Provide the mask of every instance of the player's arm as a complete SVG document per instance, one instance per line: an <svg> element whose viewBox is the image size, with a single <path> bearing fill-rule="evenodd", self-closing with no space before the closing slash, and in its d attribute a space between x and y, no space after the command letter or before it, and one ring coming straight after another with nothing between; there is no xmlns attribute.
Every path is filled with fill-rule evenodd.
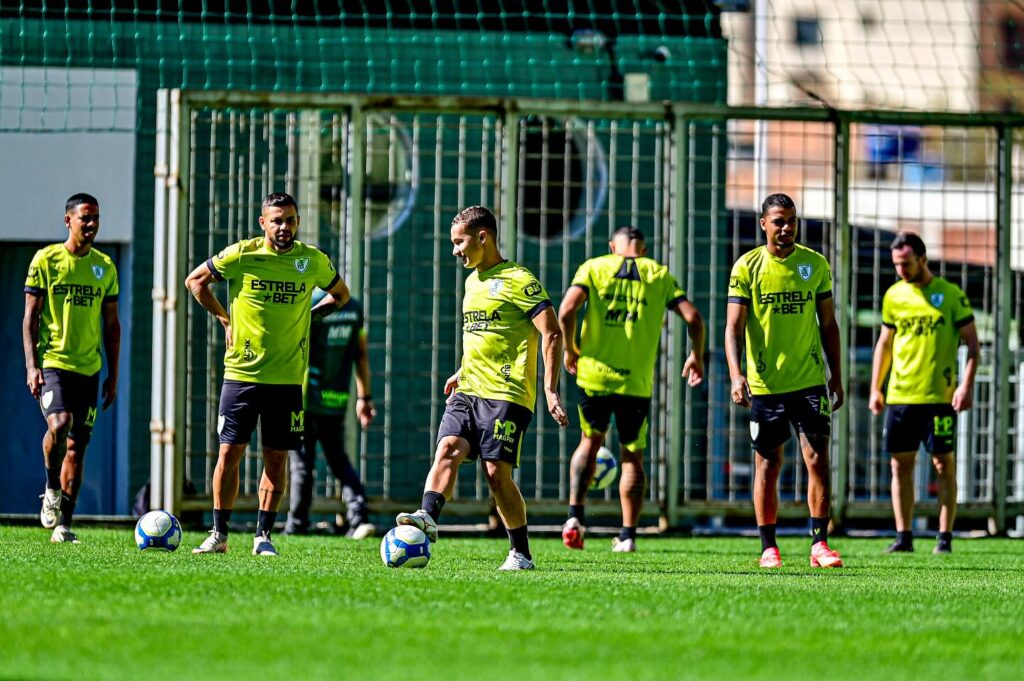
<svg viewBox="0 0 1024 681"><path fill-rule="evenodd" d="M882 388L891 368L894 331L890 326L883 324L874 350L872 364L872 374L870 387L869 408L871 412L877 416L881 414L885 406L885 400Z"/></svg>
<svg viewBox="0 0 1024 681"><path fill-rule="evenodd" d="M311 313L315 319L331 313L347 304L350 298L350 292L346 283L340 276L336 276L334 282L326 290L326 295L312 308Z"/></svg>
<svg viewBox="0 0 1024 681"><path fill-rule="evenodd" d="M731 397L734 403L746 407L750 407L749 390L747 380L742 370L741 358L743 353L745 341L745 333L748 312L747 305L737 302L728 302L727 307L727 317L725 337L726 358L730 374L731 388Z"/></svg>
<svg viewBox="0 0 1024 681"><path fill-rule="evenodd" d="M532 318L533 323L541 335L541 343L544 368L544 391L549 413L556 422L563 427L568 425L568 418L564 410L558 390L558 386L561 367L562 343L561 330L552 307L548 306Z"/></svg>
<svg viewBox="0 0 1024 681"><path fill-rule="evenodd" d="M588 292L585 287L577 285L571 285L561 303L558 314L558 321L562 336L564 348L564 365L568 373L576 376L578 360L580 353L576 340L577 312L587 300Z"/></svg>
<svg viewBox="0 0 1024 681"><path fill-rule="evenodd" d="M843 385L841 363L841 342L839 326L835 318L833 298L830 296L817 301L817 314L819 322L822 343L829 369L828 390L833 397L832 409L839 409L843 404L845 399Z"/></svg>
<svg viewBox="0 0 1024 681"><path fill-rule="evenodd" d="M979 350L979 344L975 322L973 320L959 328L960 338L967 347L967 361L963 375L953 396L952 405L955 410L959 412L969 409L973 406L973 388L977 366Z"/></svg>
<svg viewBox="0 0 1024 681"><path fill-rule="evenodd" d="M682 376L688 379L688 385L693 388L702 382L704 372L703 359L704 355L705 329L703 318L695 305L687 299L683 299L673 307L673 311L686 322L688 334L691 342L691 352L684 364L682 371Z"/></svg>
<svg viewBox="0 0 1024 681"><path fill-rule="evenodd" d="M371 424L377 413L372 398L370 386L370 372L367 339L365 328L358 328L354 361L356 370L357 406L357 414L362 428L366 429Z"/></svg>
<svg viewBox="0 0 1024 681"><path fill-rule="evenodd" d="M40 317L45 300L45 293L25 292L25 306L22 331L27 385L34 398L39 398L41 389L44 383L42 370L39 365L37 353Z"/></svg>
<svg viewBox="0 0 1024 681"><path fill-rule="evenodd" d="M119 321L117 300L116 299L106 300L102 303L102 318L103 338L107 367L107 375L102 385L103 409L107 409L112 403L116 397L119 372L119 358L121 338L121 326Z"/></svg>

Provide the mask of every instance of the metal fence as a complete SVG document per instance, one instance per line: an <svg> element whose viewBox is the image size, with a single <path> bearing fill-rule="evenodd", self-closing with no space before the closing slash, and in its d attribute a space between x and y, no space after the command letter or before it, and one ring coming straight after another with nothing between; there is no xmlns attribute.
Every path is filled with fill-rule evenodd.
<svg viewBox="0 0 1024 681"><path fill-rule="evenodd" d="M679 276L708 323L706 383L692 392L678 380L686 333L675 318L666 322L653 402L647 510L672 526L688 515L750 514L752 463L746 413L730 403L723 346L726 280L734 259L762 241L756 219L761 197L784 190L797 201L803 242L825 254L833 264L837 309L843 334L849 405L836 414L833 447L835 512L839 518L888 514L889 461L880 448L880 422L866 408L872 346L878 334L881 295L894 279L887 246L897 228L918 230L929 246L933 270L963 286L975 306L983 348L974 409L962 418L958 453L963 514L990 517L999 528L1024 502L1024 474L1016 374L1021 292L1022 192L1013 182L1023 140L1012 116L742 109L721 106L558 102L537 100L161 91L159 95L154 323L153 473L155 506L209 509L223 337L204 310L177 293L188 270L228 243L255 234L260 201L269 191L286 190L297 196L303 221L299 239L316 243L332 256L366 309L375 395L382 399L377 423L349 440L370 493L381 510L418 500L443 406L442 385L460 358L459 309L465 273L450 260L448 224L462 206L480 203L496 209L504 254L532 268L557 303L583 259L605 252L608 235L620 224L634 224L648 234L652 255ZM518 478L534 513L556 512L568 498L568 463L579 429L558 430L539 403ZM780 480L781 513L804 516L805 474L791 444ZM476 472L461 477L454 508L476 513L486 508L487 486ZM240 508L254 503L259 471L259 443L254 441L243 466ZM932 509L925 461L918 477L922 513ZM335 482L321 468L316 489L321 500L336 494ZM564 378L561 391L570 409L576 405L573 380ZM595 512L615 513L616 505L597 503ZM196 493L183 493L186 478Z"/></svg>

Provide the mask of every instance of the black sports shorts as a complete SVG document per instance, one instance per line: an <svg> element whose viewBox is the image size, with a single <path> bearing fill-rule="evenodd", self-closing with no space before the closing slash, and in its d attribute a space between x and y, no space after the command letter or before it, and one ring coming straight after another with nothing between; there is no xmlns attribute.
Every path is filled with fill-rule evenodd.
<svg viewBox="0 0 1024 681"><path fill-rule="evenodd" d="M916 452L922 443L929 454L947 454L955 449L957 418L956 413L951 404L934 404L906 405L888 405L883 436L885 450L890 453Z"/></svg>
<svg viewBox="0 0 1024 681"><path fill-rule="evenodd" d="M651 401L651 397L644 397L596 393L579 387L578 406L582 432L589 437L595 432L607 434L613 415L615 420L621 446L632 452L642 451L646 448L648 424Z"/></svg>
<svg viewBox="0 0 1024 681"><path fill-rule="evenodd" d="M791 426L804 435L830 437L831 427L831 406L825 385L787 393L751 396L750 429L754 449L759 452L769 452L785 443L791 436Z"/></svg>
<svg viewBox="0 0 1024 681"><path fill-rule="evenodd" d="M523 439L533 416L531 411L521 405L501 400L482 398L457 392L447 405L438 430L437 441L449 436L456 436L467 440L470 445L469 461L474 461L478 458L490 461L504 461L518 468Z"/></svg>
<svg viewBox="0 0 1024 681"><path fill-rule="evenodd" d="M218 433L220 444L248 444L259 420L263 447L273 449L296 450L301 448L304 429L304 405L301 385L275 385L250 383L225 379L223 383L219 409Z"/></svg>
<svg viewBox="0 0 1024 681"><path fill-rule="evenodd" d="M41 389L39 402L44 418L55 413L65 412L71 415L70 439L80 444L88 444L98 412L99 372L90 376L67 370L54 368L44 368L43 372L44 384Z"/></svg>

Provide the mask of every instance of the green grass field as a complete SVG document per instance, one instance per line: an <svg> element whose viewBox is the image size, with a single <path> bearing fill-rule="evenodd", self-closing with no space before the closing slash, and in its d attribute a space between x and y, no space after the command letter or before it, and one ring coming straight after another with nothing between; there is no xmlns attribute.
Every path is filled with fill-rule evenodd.
<svg viewBox="0 0 1024 681"><path fill-rule="evenodd" d="M188 552L203 536L189 532L177 553L139 553L128 529L79 528L83 545L50 545L45 529L0 526L0 678L92 679L139 678L550 679L930 679L1024 679L1024 541L958 540L953 556L932 556L930 541L920 540L916 555L882 556L885 540L835 539L849 567L829 572L808 568L806 539L781 541L786 568L768 573L757 569L757 539L641 539L639 554L610 554L607 538L589 538L586 552L568 552L556 538L533 540L538 569L529 573L497 573L507 542L443 537L427 570L393 570L380 564L377 541L356 542L332 537L279 538L279 559L253 558L248 534L233 534L234 551L224 556L193 556Z"/></svg>

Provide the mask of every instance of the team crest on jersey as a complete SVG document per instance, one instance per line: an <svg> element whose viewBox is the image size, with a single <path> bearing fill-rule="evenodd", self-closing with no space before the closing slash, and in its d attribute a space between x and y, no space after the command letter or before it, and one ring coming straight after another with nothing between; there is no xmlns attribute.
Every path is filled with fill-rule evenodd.
<svg viewBox="0 0 1024 681"><path fill-rule="evenodd" d="M798 273L805 281L809 280L812 273L812 266L808 264L799 264L797 270L798 268Z"/></svg>
<svg viewBox="0 0 1024 681"><path fill-rule="evenodd" d="M309 263L310 258L306 257L305 257L295 259L295 267L299 273L303 273L307 270Z"/></svg>
<svg viewBox="0 0 1024 681"><path fill-rule="evenodd" d="M491 296L496 296L500 292L504 285L504 281L499 279L493 279L489 284L488 289Z"/></svg>
<svg viewBox="0 0 1024 681"><path fill-rule="evenodd" d="M933 306L937 308L941 307L944 300L944 293L932 293L930 296L930 301Z"/></svg>
<svg viewBox="0 0 1024 681"><path fill-rule="evenodd" d="M97 279L102 279L104 272L104 268L98 265L93 265L92 268L93 273Z"/></svg>

